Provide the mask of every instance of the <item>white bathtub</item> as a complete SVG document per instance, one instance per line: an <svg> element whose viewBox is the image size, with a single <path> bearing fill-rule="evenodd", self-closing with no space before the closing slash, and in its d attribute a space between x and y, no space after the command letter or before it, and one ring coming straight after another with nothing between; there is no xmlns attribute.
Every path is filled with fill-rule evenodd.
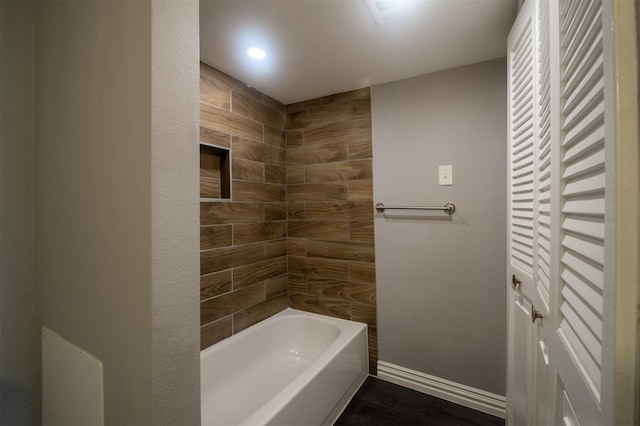
<svg viewBox="0 0 640 426"><path fill-rule="evenodd" d="M202 425L297 425L330 425L335 421L367 376L368 364L366 325L304 312L289 308L201 352L201 415Z"/></svg>

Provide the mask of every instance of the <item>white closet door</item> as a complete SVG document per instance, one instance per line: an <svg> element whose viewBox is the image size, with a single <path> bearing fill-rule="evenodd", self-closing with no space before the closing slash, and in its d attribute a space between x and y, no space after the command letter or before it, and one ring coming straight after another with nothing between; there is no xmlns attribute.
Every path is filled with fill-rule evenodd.
<svg viewBox="0 0 640 426"><path fill-rule="evenodd" d="M607 186L613 160L607 152L615 141L610 137L612 124L605 107L611 101L604 98L612 93L605 91L605 74L603 1L599 0L560 0L557 10L560 30L559 40L560 142L560 204L559 257L560 263L556 298L554 356L552 360L559 373L558 422L566 424L606 424L601 396L603 388L603 373L607 368L605 364L603 320L606 314L605 295L613 283L612 262L607 262L606 248L611 244L613 218L607 210L612 192Z"/></svg>
<svg viewBox="0 0 640 426"><path fill-rule="evenodd" d="M535 280L537 308L548 314L549 310L552 279L552 206L556 201L552 199L552 127L551 72L551 44L549 6L548 0L541 0L536 3L536 43L538 63L536 84L537 98L537 117L536 148L535 152L537 169L536 180L536 197L537 201L536 210L536 261Z"/></svg>
<svg viewBox="0 0 640 426"><path fill-rule="evenodd" d="M535 245L536 249L534 275L535 292L531 315L536 314L542 316L532 324L533 349L534 353L531 366L534 385L532 396L534 407L532 425L547 425L553 422L552 410L554 405L552 400L555 394L552 384L556 382L555 371L550 364L550 355L552 335L552 328L546 327L552 324L551 309L551 292L558 269L557 250L553 243L557 235L557 224L554 220L558 210L557 160L552 135L557 129L557 120L552 120L552 115L557 113L557 103L552 101L552 72L551 57L552 53L550 11L550 3L546 0L538 0L535 4L535 15L536 29L535 46L537 53L536 88L537 102L535 151L536 167Z"/></svg>
<svg viewBox="0 0 640 426"><path fill-rule="evenodd" d="M614 149L612 63L608 50L611 44L610 2L601 0L526 0L508 38L509 94L509 211L508 238L509 280L515 275L517 287L508 291L508 424L609 424L612 418L613 333L605 331L605 324L613 324L615 275L613 173ZM532 324L524 319L530 306L532 319L543 316Z"/></svg>
<svg viewBox="0 0 640 426"><path fill-rule="evenodd" d="M508 199L509 203L508 252L508 278L515 288L531 301L534 293L534 285L533 281L535 261L534 229L535 183L536 158L534 154L536 125L535 120L536 107L535 102L535 67L534 26L532 1L527 1L523 6L510 33L508 41L509 97L508 101L509 119L509 188Z"/></svg>
<svg viewBox="0 0 640 426"><path fill-rule="evenodd" d="M508 340L507 423L517 425L534 424L534 407L531 401L534 383L533 368L535 352L532 325L530 319L531 305L535 290L534 278L537 260L535 254L536 157L535 153L536 115L536 84L535 80L536 52L534 43L535 27L533 1L527 1L520 11L508 38L508 107L509 115L508 212L508 268L507 272L508 290L507 322Z"/></svg>

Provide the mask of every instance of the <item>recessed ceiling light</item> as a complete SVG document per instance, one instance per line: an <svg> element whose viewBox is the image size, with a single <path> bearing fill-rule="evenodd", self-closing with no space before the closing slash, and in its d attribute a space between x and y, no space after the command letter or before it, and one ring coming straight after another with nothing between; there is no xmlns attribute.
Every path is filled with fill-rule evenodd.
<svg viewBox="0 0 640 426"><path fill-rule="evenodd" d="M259 48L253 47L247 50L247 55L252 58L255 59L264 59L266 56L266 52Z"/></svg>

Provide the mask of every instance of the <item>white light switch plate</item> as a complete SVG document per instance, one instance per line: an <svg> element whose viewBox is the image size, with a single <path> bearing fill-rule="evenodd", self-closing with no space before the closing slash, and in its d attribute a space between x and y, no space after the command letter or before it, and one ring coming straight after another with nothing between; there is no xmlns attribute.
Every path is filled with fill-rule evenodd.
<svg viewBox="0 0 640 426"><path fill-rule="evenodd" d="M452 165L440 165L439 168L439 185L443 186L448 185L453 185Z"/></svg>

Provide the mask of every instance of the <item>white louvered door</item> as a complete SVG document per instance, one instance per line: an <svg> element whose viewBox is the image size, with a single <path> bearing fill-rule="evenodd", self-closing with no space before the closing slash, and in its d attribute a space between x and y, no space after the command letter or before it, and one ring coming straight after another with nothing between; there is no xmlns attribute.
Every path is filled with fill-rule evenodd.
<svg viewBox="0 0 640 426"><path fill-rule="evenodd" d="M526 2L523 7L514 25L509 41L509 115L509 230L508 234L509 278L515 291L520 293L531 300L533 293L534 256L535 250L534 244L535 164L534 146L535 118L536 105L534 101L535 51L533 44L534 28L532 2Z"/></svg>
<svg viewBox="0 0 640 426"><path fill-rule="evenodd" d="M559 83L560 109L559 126L560 187L559 274L557 282L554 358L559 375L558 423L606 425L610 402L600 396L611 371L612 338L603 345L608 338L604 335L603 320L613 308L613 300L608 292L613 290L614 281L612 255L614 232L612 211L606 208L612 206L613 126L611 100L613 90L605 90L608 70L605 61L605 15L610 3L599 0L560 0L557 11L559 26Z"/></svg>
<svg viewBox="0 0 640 426"><path fill-rule="evenodd" d="M534 424L534 406L531 402L535 373L531 366L536 365L534 329L531 325L530 316L535 290L535 274L537 263L535 238L536 234L536 223L535 208L537 201L536 185L537 173L536 139L537 125L536 60L537 54L534 43L536 27L533 1L524 2L508 38L508 102L509 120L508 207L508 252L507 289L508 341L507 423L517 425Z"/></svg>
<svg viewBox="0 0 640 426"><path fill-rule="evenodd" d="M612 322L615 278L613 177L614 143L612 89L609 85L611 62L607 55L608 19L611 3L601 0L526 0L508 38L509 114L509 166L508 281L518 284L508 290L508 350L507 423L515 425L565 424L570 425L607 424L611 422L613 354L613 333L605 333L606 325Z"/></svg>
<svg viewBox="0 0 640 426"><path fill-rule="evenodd" d="M532 311L537 311L545 318L549 317L552 265L551 222L552 164L551 133L551 89L549 19L549 2L530 0L524 4L509 36L508 45L510 121L509 136L509 258L508 281L512 284L508 296L508 395L507 420L509 424L524 425L546 424L549 418L548 409L553 392L548 391L553 380L549 366L549 333L540 321L532 323Z"/></svg>
<svg viewBox="0 0 640 426"><path fill-rule="evenodd" d="M552 337L552 329L548 327L550 323L551 292L553 276L557 269L556 252L552 238L555 233L556 224L552 219L556 214L557 205L554 201L557 191L557 169L553 168L557 162L551 138L556 128L552 124L552 115L558 107L552 100L552 78L551 65L552 45L551 38L550 5L547 0L537 0L535 4L535 44L537 64L535 89L537 107L535 141L536 172L535 189L536 194L534 239L536 249L534 275L534 284L535 290L531 315L538 314L543 318L533 321L530 325L533 329L533 361L531 367L534 384L532 402L534 406L531 425L551 425L554 390L551 385L556 380L555 371L550 364L550 341Z"/></svg>

